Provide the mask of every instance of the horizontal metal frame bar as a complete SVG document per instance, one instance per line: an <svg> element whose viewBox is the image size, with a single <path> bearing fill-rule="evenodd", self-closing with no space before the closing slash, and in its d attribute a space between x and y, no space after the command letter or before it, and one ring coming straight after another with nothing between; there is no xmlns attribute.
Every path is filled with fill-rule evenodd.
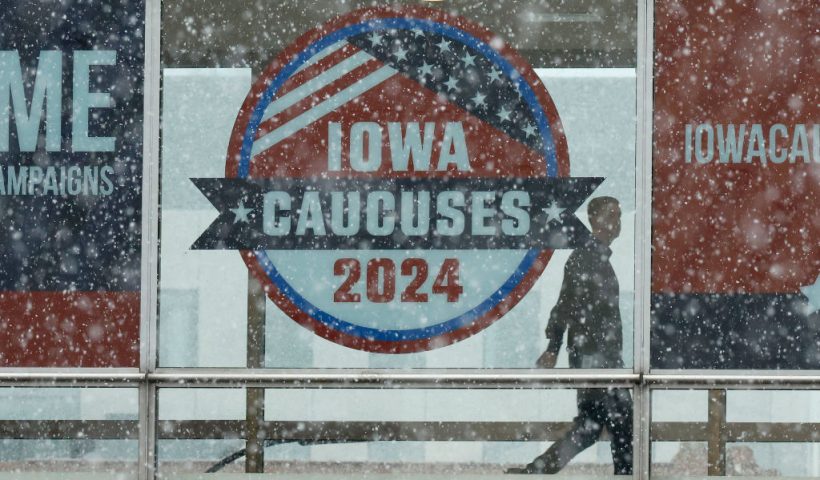
<svg viewBox="0 0 820 480"><path fill-rule="evenodd" d="M309 443L402 441L556 441L572 426L571 422L542 422L404 421L264 421L259 426L264 440ZM138 420L1 420L0 425L0 439L26 439L73 440L79 438L93 440L138 440ZM820 423L727 422L725 431L727 443L749 442L820 443ZM246 420L161 420L158 426L158 440L244 439L246 431ZM651 441L656 442L706 442L709 434L707 422L653 422L651 426ZM609 438L605 430L601 440L606 442Z"/></svg>
<svg viewBox="0 0 820 480"><path fill-rule="evenodd" d="M436 388L452 389L475 388L530 388L553 387L567 388L628 387L644 384L653 389L696 388L797 388L820 388L820 374L813 371L748 371L667 371L642 375L622 370L542 370L530 369L508 370L451 369L437 370L413 370L337 369L226 369L175 368L158 370L152 373L141 373L132 369L0 369L0 386L19 386L126 387L148 382L159 387L236 387L251 386L269 388L387 388L421 389Z"/></svg>
<svg viewBox="0 0 820 480"><path fill-rule="evenodd" d="M816 370L774 369L743 369L745 370L731 369L722 370L720 369L652 369L650 374L655 376L659 375L680 377L691 376L733 376L756 377L783 376L791 377L794 376L804 376L802 377L820 376L820 371Z"/></svg>
<svg viewBox="0 0 820 480"><path fill-rule="evenodd" d="M107 369L103 368L95 369L0 369L0 386L22 386L26 385L43 386L43 384L68 384L74 386L122 386L126 384L130 387L147 380L147 375L135 369Z"/></svg>
<svg viewBox="0 0 820 480"><path fill-rule="evenodd" d="M643 381L651 388L701 388L705 389L718 388L740 389L754 387L811 388L820 388L820 376L816 372L810 373L797 372L793 371L761 374L756 372L742 373L727 373L710 371L698 373L664 374L651 373L643 376Z"/></svg>
<svg viewBox="0 0 820 480"><path fill-rule="evenodd" d="M531 388L541 386L562 386L566 388L573 388L617 386L628 387L634 386L640 379L640 375L628 372L615 372L603 370L592 371L499 370L495 371L479 370L434 370L414 371L392 370L291 370L237 369L233 371L196 369L174 370L159 369L147 376L149 380L166 387L193 386L226 386L248 385L273 388L440 388L448 389L467 388Z"/></svg>
<svg viewBox="0 0 820 480"><path fill-rule="evenodd" d="M124 376L141 376L145 375L136 368L107 368L103 367L99 368L42 368L38 367L34 368L28 368L15 367L11 368L0 368L0 378L13 377L26 377L37 376L39 377L51 375L56 376L72 376L76 377L101 375L113 377Z"/></svg>

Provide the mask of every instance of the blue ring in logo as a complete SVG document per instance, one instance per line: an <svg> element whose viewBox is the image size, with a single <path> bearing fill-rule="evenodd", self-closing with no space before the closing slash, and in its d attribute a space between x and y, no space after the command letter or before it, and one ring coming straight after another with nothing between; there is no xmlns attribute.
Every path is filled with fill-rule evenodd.
<svg viewBox="0 0 820 480"><path fill-rule="evenodd" d="M372 20L339 29L313 43L282 68L264 92L252 113L243 138L238 173L239 178L247 178L249 174L251 155L254 138L266 109L273 99L275 94L299 67L323 49L351 36L378 30L395 29L418 29L439 34L462 43L478 51L497 66L516 86L530 107L542 137L548 177L557 177L557 162L553 137L546 114L538 101L532 88L508 61L491 47L468 33L449 25L428 20L400 18L385 18ZM530 249L517 268L501 287L479 305L457 317L429 327L401 330L382 330L352 324L324 312L299 294L281 275L263 249L253 252L260 266L274 285L299 309L334 330L364 339L383 341L408 341L428 339L446 334L468 326L494 308L509 295L521 281L536 261L540 251L536 249Z"/></svg>

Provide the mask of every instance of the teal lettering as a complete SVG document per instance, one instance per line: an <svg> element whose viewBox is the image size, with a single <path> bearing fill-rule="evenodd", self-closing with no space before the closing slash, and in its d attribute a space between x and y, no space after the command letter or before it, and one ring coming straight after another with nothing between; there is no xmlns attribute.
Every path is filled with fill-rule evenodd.
<svg viewBox="0 0 820 480"><path fill-rule="evenodd" d="M9 184L8 191L10 195L28 195L27 185L28 187L28 167L19 167L19 170L14 167L10 167L8 173L8 180Z"/></svg>
<svg viewBox="0 0 820 480"><path fill-rule="evenodd" d="M10 120L12 105L20 152L35 152L39 135L43 108L46 110L45 147L46 151L59 151L61 142L61 114L62 92L61 78L62 70L62 57L60 51L54 50L40 52L34 85L29 110L27 106L28 100L25 95L24 84L19 54L15 49L8 51L0 51L0 152L8 151L10 146Z"/></svg>
<svg viewBox="0 0 820 480"><path fill-rule="evenodd" d="M759 161L762 165L766 165L766 161L767 161L765 153L766 146L765 145L765 138L763 132L762 125L758 124L753 124L750 133L749 145L745 159L746 163L752 163L753 157L757 157Z"/></svg>
<svg viewBox="0 0 820 480"><path fill-rule="evenodd" d="M789 163L795 163L798 157L803 157L803 162L807 164L811 162L807 135L806 129L804 124L797 124L794 131L793 140L789 158ZM818 141L815 138L815 143Z"/></svg>
<svg viewBox="0 0 820 480"><path fill-rule="evenodd" d="M731 124L725 126L725 134L723 125L716 125L719 158L721 163L741 163L743 156L743 150L745 139L745 134L746 126L743 124L739 125L737 135L735 132L735 125Z"/></svg>
<svg viewBox="0 0 820 480"><path fill-rule="evenodd" d="M72 123L72 151L77 152L110 152L115 150L115 137L89 137L89 108L111 108L115 105L109 92L89 92L89 84L90 66L95 65L116 65L116 51L110 50L90 50L88 51L75 51L74 56L73 82Z"/></svg>

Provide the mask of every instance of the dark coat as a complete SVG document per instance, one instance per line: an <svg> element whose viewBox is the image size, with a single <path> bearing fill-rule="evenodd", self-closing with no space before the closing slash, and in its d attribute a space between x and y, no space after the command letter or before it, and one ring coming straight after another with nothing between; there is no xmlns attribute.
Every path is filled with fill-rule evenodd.
<svg viewBox="0 0 820 480"><path fill-rule="evenodd" d="M568 330L567 350L569 354L569 363L571 368L623 368L622 351L622 326L619 308L619 284L609 259L613 252L606 246L596 243L588 247L574 250L565 264L563 282L558 301L552 310L546 330L546 336L549 342L547 350L557 355L560 350L564 331Z"/></svg>

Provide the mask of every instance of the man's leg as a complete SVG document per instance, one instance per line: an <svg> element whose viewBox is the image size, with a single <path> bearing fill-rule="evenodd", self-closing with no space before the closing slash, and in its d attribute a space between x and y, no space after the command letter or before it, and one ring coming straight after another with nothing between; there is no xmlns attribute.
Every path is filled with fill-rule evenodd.
<svg viewBox="0 0 820 480"><path fill-rule="evenodd" d="M631 475L633 471L633 405L630 393L627 389L613 389L608 392L606 404L607 415L606 420L607 427L612 436L611 443L611 448L613 459L614 471L615 475Z"/></svg>
<svg viewBox="0 0 820 480"><path fill-rule="evenodd" d="M525 467L528 473L557 473L576 455L595 443L599 437L604 426L603 419L605 412L603 402L605 393L600 390L579 390L577 402L578 408L578 414L573 420L573 426L563 437L551 445L547 451Z"/></svg>

